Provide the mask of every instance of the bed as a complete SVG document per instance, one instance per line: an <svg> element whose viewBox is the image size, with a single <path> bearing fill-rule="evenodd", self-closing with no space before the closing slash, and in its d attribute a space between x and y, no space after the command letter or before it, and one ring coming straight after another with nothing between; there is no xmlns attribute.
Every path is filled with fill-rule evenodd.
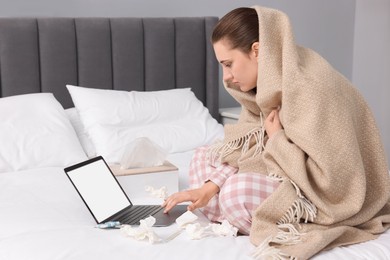
<svg viewBox="0 0 390 260"><path fill-rule="evenodd" d="M153 244L124 236L119 229L102 230L95 227L96 223L62 170L67 166L101 154L112 163L120 161L127 143L142 135L146 135L169 152L167 159L178 167L178 189L182 190L188 187L189 162L196 147L206 145L223 136L223 127L218 122L218 67L209 39L211 31L218 19L214 17L177 18L0 18L0 144L0 224L0 260L37 259L41 260L64 259L249 259L254 248L247 236L210 236L200 239L192 239L184 231L172 240ZM373 241L333 249L319 254L312 259L390 259L390 231ZM134 191L134 186L142 186L129 176L119 176L118 180L135 203L161 203L161 199L149 197ZM160 237L167 238L178 230L177 223L171 226L153 229ZM205 226L209 221L197 210L198 222ZM151 178L150 183L158 186L159 180L154 182Z"/></svg>

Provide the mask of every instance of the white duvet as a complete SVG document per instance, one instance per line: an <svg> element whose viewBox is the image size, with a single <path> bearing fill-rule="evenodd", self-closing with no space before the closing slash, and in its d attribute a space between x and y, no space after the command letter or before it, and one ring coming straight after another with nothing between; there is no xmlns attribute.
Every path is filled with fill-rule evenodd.
<svg viewBox="0 0 390 260"><path fill-rule="evenodd" d="M251 259L250 254L254 248L247 236L229 237L209 237L198 240L191 240L185 232L168 242L156 244L150 244L146 241L137 241L124 236L118 229L112 230L103 230L95 228L96 223L90 214L64 173L62 168L43 168L16 172L0 173L0 260L21 260L28 259L45 260L68 259L81 260L92 259L97 260L118 259L211 259ZM388 231L376 240L346 247L338 248L320 254L312 259L390 259L390 232ZM179 185L181 189L187 187L188 183L187 177L188 165L192 152L170 155L169 160L180 168L179 179ZM177 224L164 228L156 228L156 233L164 239L178 230ZM119 177L119 181L123 184L125 191L130 192L125 177ZM200 212L196 212L202 222L207 222Z"/></svg>

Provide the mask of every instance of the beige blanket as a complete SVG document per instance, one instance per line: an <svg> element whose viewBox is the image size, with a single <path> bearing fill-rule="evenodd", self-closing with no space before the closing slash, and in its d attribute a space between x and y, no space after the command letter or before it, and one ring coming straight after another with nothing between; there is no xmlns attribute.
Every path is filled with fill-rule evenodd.
<svg viewBox="0 0 390 260"><path fill-rule="evenodd" d="M296 45L288 17L279 11L255 6L259 16L259 35L260 41L257 92L243 93L234 86L225 84L227 91L241 103L243 109L238 124L225 126L226 136L224 142L213 150L214 157L240 168L240 172L253 171L270 175L278 179L281 183L278 189L254 211L250 239L258 247L255 256L260 258L275 257L297 259L307 259L320 251L338 246L356 243L376 238L390 226L390 179L385 154L374 118L363 98L349 81L331 67L323 58L313 51ZM284 130L280 131L269 140L264 133L263 121L273 108L280 106L280 117Z"/></svg>

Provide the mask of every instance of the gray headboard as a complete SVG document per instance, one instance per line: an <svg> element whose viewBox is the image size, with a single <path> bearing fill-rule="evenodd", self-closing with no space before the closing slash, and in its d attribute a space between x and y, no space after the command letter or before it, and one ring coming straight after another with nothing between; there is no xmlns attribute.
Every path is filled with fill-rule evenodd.
<svg viewBox="0 0 390 260"><path fill-rule="evenodd" d="M1 97L27 93L52 92L65 108L74 106L64 85L71 84L85 87L127 90L148 91L190 87L209 110L212 115L218 119L218 65L210 41L211 32L217 21L217 17L150 18L149 18L55 18L0 18L0 93Z"/></svg>

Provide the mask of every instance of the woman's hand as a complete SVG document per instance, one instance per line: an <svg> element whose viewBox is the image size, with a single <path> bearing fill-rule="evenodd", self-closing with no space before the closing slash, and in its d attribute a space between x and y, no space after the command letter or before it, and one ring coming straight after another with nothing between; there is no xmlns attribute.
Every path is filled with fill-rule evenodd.
<svg viewBox="0 0 390 260"><path fill-rule="evenodd" d="M270 114L268 116L265 121L265 129L270 139L275 133L283 128L279 118L279 111L275 109L276 110L272 110Z"/></svg>
<svg viewBox="0 0 390 260"><path fill-rule="evenodd" d="M178 192L173 194L166 199L162 205L162 207L165 207L164 213L166 213L175 206L179 203L189 201L193 203L188 206L188 210L192 211L198 208L206 206L209 201L213 196L219 192L219 187L211 181L207 181L201 188L184 191Z"/></svg>

